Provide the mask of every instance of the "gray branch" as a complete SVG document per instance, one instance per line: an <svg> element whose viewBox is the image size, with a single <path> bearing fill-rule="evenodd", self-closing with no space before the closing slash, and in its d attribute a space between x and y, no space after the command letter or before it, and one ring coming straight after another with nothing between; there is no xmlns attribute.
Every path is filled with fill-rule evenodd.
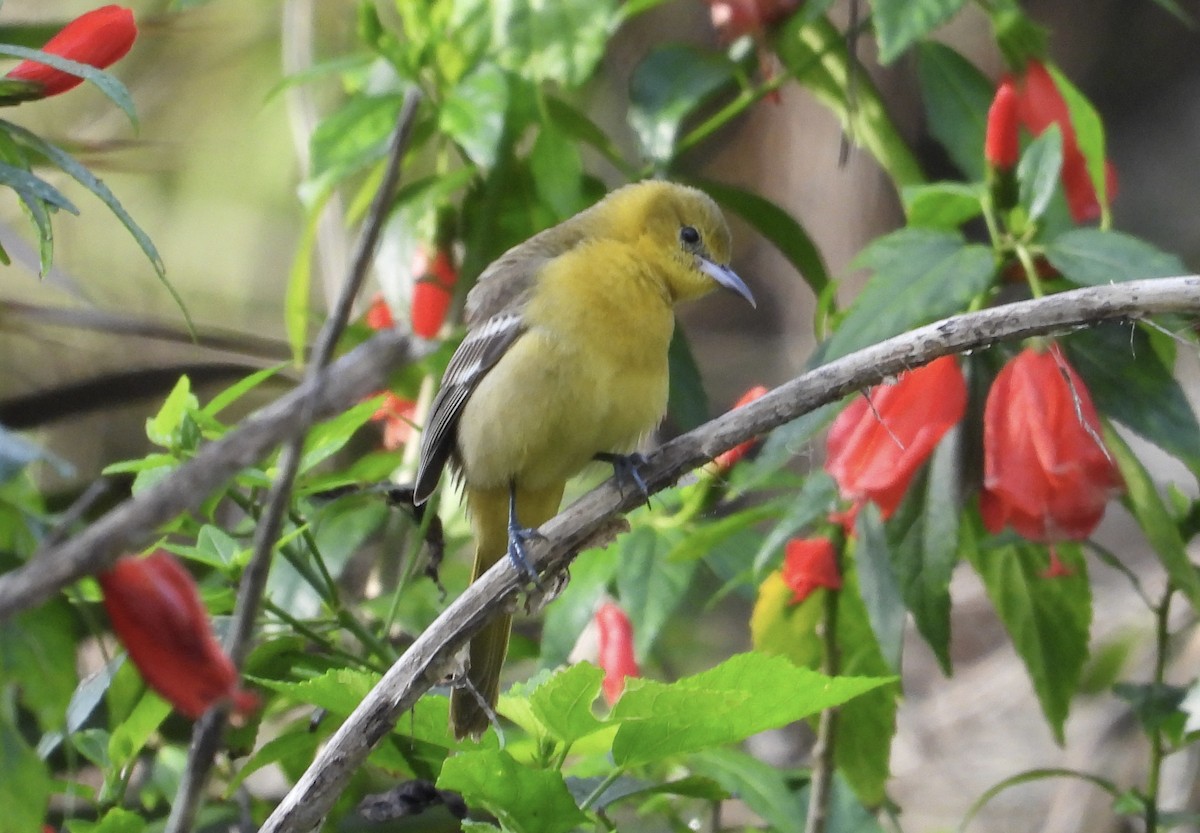
<svg viewBox="0 0 1200 833"><path fill-rule="evenodd" d="M752 403L725 414L657 449L641 472L653 491L660 490L721 452L846 395L944 355L985 348L1002 341L1063 332L1115 320L1137 320L1154 314L1200 313L1200 276L1187 276L1087 288L957 316L914 330L802 374ZM399 717L452 666L455 653L503 606L522 581L507 559L503 559L456 599L419 637L345 721L262 827L263 833L293 833L316 830L349 779L380 740L393 730ZM531 561L538 571L565 567L584 546L611 531L615 516L640 504L641 497L631 494L623 498L611 479L587 494L541 528L545 538L529 544Z"/></svg>

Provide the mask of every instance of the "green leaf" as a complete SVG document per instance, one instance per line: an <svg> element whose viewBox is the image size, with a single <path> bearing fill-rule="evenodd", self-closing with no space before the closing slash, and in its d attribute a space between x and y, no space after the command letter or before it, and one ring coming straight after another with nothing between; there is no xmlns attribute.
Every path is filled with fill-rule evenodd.
<svg viewBox="0 0 1200 833"><path fill-rule="evenodd" d="M667 685L644 679L631 684L613 709L609 720L620 724L613 743L613 759L618 766L629 767L715 746L740 742L751 735L790 723L830 707L836 706L889 682L890 678L831 678L792 664L787 658L753 652L737 655L710 670Z"/></svg>
<svg viewBox="0 0 1200 833"><path fill-rule="evenodd" d="M133 102L128 90L117 78L109 73L86 64L64 58L60 56L37 49L31 49L11 44L0 44L0 54L35 61L83 78L95 84L103 94L120 107L135 128L139 126Z"/></svg>
<svg viewBox="0 0 1200 833"><path fill-rule="evenodd" d="M669 400L668 411L670 420L682 431L692 430L707 421L709 417L709 405L707 395L704 389L702 376L683 328L676 326L672 336L668 354L669 378Z"/></svg>
<svg viewBox="0 0 1200 833"><path fill-rule="evenodd" d="M562 132L574 139L589 145L617 167L625 170L627 166L620 150L612 139L586 114L561 98L548 94L543 97L546 114L551 122Z"/></svg>
<svg viewBox="0 0 1200 833"><path fill-rule="evenodd" d="M156 445L170 449L178 445L182 426L188 410L198 408L198 401L191 392L189 378L185 375L180 377L155 416L148 419L146 425L147 438Z"/></svg>
<svg viewBox="0 0 1200 833"><path fill-rule="evenodd" d="M1179 686L1151 682L1138 684L1132 683L1119 683L1112 688L1115 696L1128 703L1147 734L1159 731L1164 731L1174 743L1181 740L1188 717L1181 709L1189 690Z"/></svg>
<svg viewBox="0 0 1200 833"><path fill-rule="evenodd" d="M1102 211L1103 225L1107 226L1110 209L1111 196L1107 192L1105 134L1100 116L1091 103L1073 83L1051 64L1048 69L1067 106L1078 146L1085 158L1089 175Z"/></svg>
<svg viewBox="0 0 1200 833"><path fill-rule="evenodd" d="M46 766L27 744L16 726L12 725L9 715L1 713L10 709L6 704L0 704L0 805L5 809L0 815L0 833L27 833L41 829L53 783ZM0 689L0 698L5 695Z"/></svg>
<svg viewBox="0 0 1200 833"><path fill-rule="evenodd" d="M306 763L310 762L323 739L321 734L310 731L306 722L301 729L286 732L266 742L239 768L237 773L227 788L227 793L237 789L245 778L266 766L286 760L297 760Z"/></svg>
<svg viewBox="0 0 1200 833"><path fill-rule="evenodd" d="M591 800L589 807L598 812L619 802L634 798L647 798L660 795L675 795L712 801L723 801L731 796L713 780L699 776L690 776L663 783L657 783L627 776L622 776L607 784L597 797ZM566 782L570 791L579 803L591 797L608 779L600 776L586 778L567 777Z"/></svg>
<svg viewBox="0 0 1200 833"><path fill-rule="evenodd" d="M786 211L775 203L747 190L711 180L692 180L693 184L706 192L722 206L736 214L748 223L783 255L801 275L816 296L820 296L829 284L829 275L819 250L802 225Z"/></svg>
<svg viewBox="0 0 1200 833"><path fill-rule="evenodd" d="M1038 220L1046 213L1057 190L1063 160L1062 135L1057 124L1052 124L1037 138L1031 143L1022 156L1017 167L1017 177L1019 185L1019 202L1025 209L1030 220Z"/></svg>
<svg viewBox="0 0 1200 833"><path fill-rule="evenodd" d="M1059 236L1046 246L1045 254L1050 263L1069 280L1082 286L1099 286L1138 279L1179 276L1189 274L1189 270L1175 255L1163 252L1143 241L1124 233L1079 227Z"/></svg>
<svg viewBox="0 0 1200 833"><path fill-rule="evenodd" d="M919 326L966 309L973 299L988 288L995 271L994 253L986 246L965 243L960 235L948 232L905 228L877 239L856 258L854 266L870 269L873 274L827 344L822 359L827 362Z"/></svg>
<svg viewBox="0 0 1200 833"><path fill-rule="evenodd" d="M568 87L578 87L590 78L604 53L608 40L621 18L614 0L559 0L553 4L534 0L508 0L495 5L497 46L501 63L533 82L556 82Z"/></svg>
<svg viewBox="0 0 1200 833"><path fill-rule="evenodd" d="M934 652L944 673L950 674L950 582L958 557L960 502L958 491L960 435L956 429L935 450L927 473L910 487L909 494L887 526L887 531L901 593L919 631Z"/></svg>
<svg viewBox="0 0 1200 833"><path fill-rule="evenodd" d="M965 555L981 578L993 604L1029 674L1042 709L1058 742L1063 743L1063 726L1088 653L1088 635L1092 617L1091 594L1084 560L1078 544L1068 542L1055 545L1059 557L1071 571L1070 575L1049 578L1043 575L1048 565L1047 548L1008 536L993 538L986 536L977 518L972 518L976 526L966 538Z"/></svg>
<svg viewBox="0 0 1200 833"><path fill-rule="evenodd" d="M50 463L64 476L72 476L73 468L59 457L0 425L0 483L6 483L33 462L40 460Z"/></svg>
<svg viewBox="0 0 1200 833"><path fill-rule="evenodd" d="M500 750L462 752L445 761L437 781L438 788L458 791L469 806L486 810L499 820L504 830L514 833L564 833L587 821L587 817L580 811L558 771L537 769L518 763L508 752Z"/></svg>
<svg viewBox="0 0 1200 833"><path fill-rule="evenodd" d="M1200 478L1200 423L1172 369L1154 349L1151 339L1142 327L1125 324L1108 324L1075 333L1060 341L1066 349L1071 362L1085 382L1098 410L1183 461Z"/></svg>
<svg viewBox="0 0 1200 833"><path fill-rule="evenodd" d="M895 572L892 567L892 558L878 508L872 503L867 503L859 513L856 522L857 539L853 546L854 561L857 570L859 590L877 643L884 659L893 673L899 672L906 615Z"/></svg>
<svg viewBox="0 0 1200 833"><path fill-rule="evenodd" d="M608 585L616 573L625 550L627 536L622 536L602 550L589 552L586 558L579 558L571 565L571 579L564 590L545 611L540 650L539 666L545 670L565 663L580 635L592 618L607 590Z"/></svg>
<svg viewBox="0 0 1200 833"><path fill-rule="evenodd" d="M576 144L569 139L566 134L550 124L542 125L530 153L530 168L539 196L555 213L560 220L565 220L586 207L582 184L584 173L582 159Z"/></svg>
<svg viewBox="0 0 1200 833"><path fill-rule="evenodd" d="M851 141L867 150L879 163L898 187L924 182L924 177L919 164L888 114L878 90L858 65L857 58L852 62L847 53L845 36L825 17L809 20L805 14L794 14L778 29L772 43L785 69L836 114Z"/></svg>
<svg viewBox="0 0 1200 833"><path fill-rule="evenodd" d="M734 79L737 69L735 64L725 56L682 44L668 44L654 49L636 66L630 81L630 103L628 121L638 138L642 154L653 162L663 166L673 158L676 144L684 119Z"/></svg>
<svg viewBox="0 0 1200 833"><path fill-rule="evenodd" d="M371 419L378 409L380 401L377 396L360 403L331 419L315 426L306 437L300 468L301 473L306 472L342 449L357 431Z"/></svg>
<svg viewBox="0 0 1200 833"><path fill-rule="evenodd" d="M967 0L871 0L872 17L879 46L879 61L885 65L896 59L914 43L925 38L934 30L954 16Z"/></svg>
<svg viewBox="0 0 1200 833"><path fill-rule="evenodd" d="M85 822L77 819L72 821L69 827L70 833L143 833L148 825L147 821L136 812L119 807L112 807L105 812L104 816L96 822Z"/></svg>
<svg viewBox="0 0 1200 833"><path fill-rule="evenodd" d="M12 618L0 621L0 680L15 687L20 701L37 716L38 723L45 731L61 728L67 708L76 687L75 630L70 605L60 598Z"/></svg>
<svg viewBox="0 0 1200 833"><path fill-rule="evenodd" d="M971 180L982 181L986 172L983 152L987 113L994 94L994 84L969 62L950 47L933 41L925 41L918 46L918 72L930 132L945 148L957 167Z"/></svg>
<svg viewBox="0 0 1200 833"><path fill-rule="evenodd" d="M620 538L617 542L621 549L616 576L617 593L633 625L636 655L645 656L671 615L681 604L691 587L691 581L697 565L695 561L672 561L665 557L674 542L651 527L643 526Z"/></svg>
<svg viewBox="0 0 1200 833"><path fill-rule="evenodd" d="M1123 502L1135 518L1173 583L1188 599L1193 609L1200 612L1200 576L1190 558L1176 524L1163 502L1148 472L1119 435L1106 424L1103 431L1105 444L1115 460L1125 484L1126 493Z"/></svg>
<svg viewBox="0 0 1200 833"><path fill-rule="evenodd" d="M108 755L114 769L119 771L134 761L146 744L171 712L171 705L155 693L146 690L128 715L113 730L109 740Z"/></svg>
<svg viewBox="0 0 1200 833"><path fill-rule="evenodd" d="M769 825L771 830L780 833L804 833L806 816L802 803L779 767L767 763L737 749L713 748L695 754L689 760L689 768L696 773L710 777L743 802Z"/></svg>
<svg viewBox="0 0 1200 833"><path fill-rule="evenodd" d="M508 79L503 70L491 63L484 63L459 81L447 94L438 112L438 128L455 141L473 163L485 169L495 166L501 146L505 128L505 117L509 104L510 92Z"/></svg>
<svg viewBox="0 0 1200 833"><path fill-rule="evenodd" d="M0 161L0 184L6 185L19 192L56 208L62 209L74 215L78 216L80 212L70 200L57 189L45 181L26 170Z"/></svg>
<svg viewBox="0 0 1200 833"><path fill-rule="evenodd" d="M402 93L389 93L377 96L361 95L351 97L341 109L323 119L317 127L310 140L312 156L312 178L321 178L327 175L338 178L367 166L385 155L389 137L395 126L403 99Z"/></svg>
<svg viewBox="0 0 1200 833"><path fill-rule="evenodd" d="M274 366L261 369L240 380L216 395L212 399L203 409L203 413L209 416L215 416L266 381L274 376L284 369L285 364L279 364Z"/></svg>
<svg viewBox="0 0 1200 833"><path fill-rule="evenodd" d="M937 182L926 185L907 186L902 189L901 194L909 226L953 231L966 222L980 215L982 211L982 193L977 185L953 182Z"/></svg>
<svg viewBox="0 0 1200 833"><path fill-rule="evenodd" d="M531 711L555 739L568 745L601 729L605 725L593 715L592 706L599 693L604 675L604 671L589 663L584 662L575 664L555 673L535 688L529 696Z"/></svg>
<svg viewBox="0 0 1200 833"><path fill-rule="evenodd" d="M290 682L260 678L251 679L255 684L276 692L295 702L325 709L337 716L348 716L380 680L380 675L374 672L345 668L334 668L317 677L299 682Z"/></svg>
<svg viewBox="0 0 1200 833"><path fill-rule="evenodd" d="M793 496L787 511L762 541L753 563L754 574L760 577L766 569L778 567L782 559L782 553L788 540L796 536L799 531L811 526L826 518L835 507L838 495L836 484L823 470L817 470L806 477L798 493Z"/></svg>

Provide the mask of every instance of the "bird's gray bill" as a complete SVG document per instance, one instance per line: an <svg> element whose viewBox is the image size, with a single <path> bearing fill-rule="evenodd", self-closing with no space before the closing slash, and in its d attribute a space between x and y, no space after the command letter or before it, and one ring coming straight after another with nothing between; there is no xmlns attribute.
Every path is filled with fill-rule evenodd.
<svg viewBox="0 0 1200 833"><path fill-rule="evenodd" d="M709 276L721 286L737 293L756 308L756 303L751 292L739 276L729 268L715 263L703 257L698 257L699 269Z"/></svg>

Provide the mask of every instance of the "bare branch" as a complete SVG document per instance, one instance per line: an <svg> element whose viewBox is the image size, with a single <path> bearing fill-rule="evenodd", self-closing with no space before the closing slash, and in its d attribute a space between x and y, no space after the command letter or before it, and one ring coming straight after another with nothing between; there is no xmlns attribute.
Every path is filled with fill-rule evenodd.
<svg viewBox="0 0 1200 833"><path fill-rule="evenodd" d="M850 393L943 355L988 347L998 342L1061 332L1115 320L1136 320L1153 314L1182 313L1200 314L1200 276L1187 276L1087 288L957 316L914 330L809 371L753 402L729 412L660 447L640 470L652 491L661 490L692 469L724 451ZM337 731L262 827L263 833L292 833L316 829L349 779L379 740L392 731L398 718L441 678L458 650L500 609L522 581L508 560L504 558L459 596L420 636ZM611 479L584 496L539 530L546 536L529 544L530 561L538 570L559 569L571 561L582 546L617 514L634 508L643 498L632 493L624 500Z"/></svg>

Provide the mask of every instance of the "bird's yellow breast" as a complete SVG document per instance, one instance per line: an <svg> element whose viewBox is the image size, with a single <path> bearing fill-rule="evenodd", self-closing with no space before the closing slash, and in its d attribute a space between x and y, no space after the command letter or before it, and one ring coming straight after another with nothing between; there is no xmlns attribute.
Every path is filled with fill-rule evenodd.
<svg viewBox="0 0 1200 833"><path fill-rule="evenodd" d="M674 325L670 299L663 281L661 264L631 245L603 239L580 247L548 264L537 280L537 289L524 312L527 329L480 382L465 405L458 429L458 449L468 488L503 488L513 481L527 488L540 489L573 476L599 452L628 452L658 424L666 410L668 387L667 352Z"/></svg>

